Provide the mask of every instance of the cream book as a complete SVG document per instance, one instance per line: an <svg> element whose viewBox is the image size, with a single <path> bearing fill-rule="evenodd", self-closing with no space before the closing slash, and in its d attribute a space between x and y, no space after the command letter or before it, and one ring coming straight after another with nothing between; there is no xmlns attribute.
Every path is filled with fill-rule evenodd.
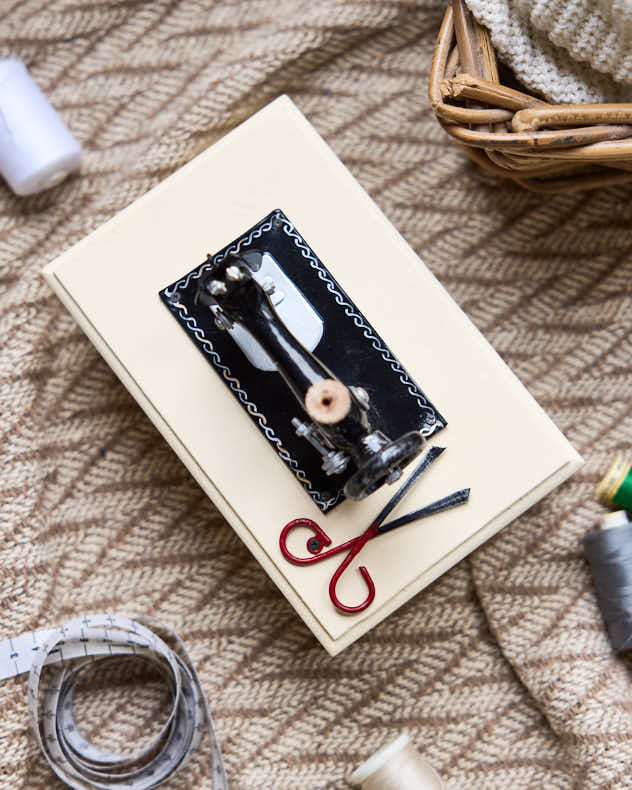
<svg viewBox="0 0 632 790"><path fill-rule="evenodd" d="M579 455L288 97L280 97L44 268L45 277L77 322L322 645L335 656L562 482L582 464ZM366 567L376 590L369 607L347 615L331 603L329 584L346 553L307 565L293 565L281 552L280 535L294 519L312 520L331 539L330 549L362 534L419 462L411 461L400 480L356 502L327 490L308 473L310 442L298 441L280 389L280 375L259 351L231 329L216 338L193 318L194 299L186 310L180 296L221 251L260 249L270 228L279 230L289 256L298 258L287 270L279 302L294 298L293 270L309 295L305 302L300 288L294 304L311 306L310 318L298 331L313 354L333 355L343 369L335 371L344 380L358 330L370 345L367 354L383 417L398 425L410 408L414 428L426 436L427 445L446 448L391 514L395 519L460 489L470 488L469 502L371 539L340 577L335 593L350 606L367 598L367 585L358 568ZM291 535L291 552L305 555L310 530L300 525ZM258 266L274 265L264 255Z"/></svg>

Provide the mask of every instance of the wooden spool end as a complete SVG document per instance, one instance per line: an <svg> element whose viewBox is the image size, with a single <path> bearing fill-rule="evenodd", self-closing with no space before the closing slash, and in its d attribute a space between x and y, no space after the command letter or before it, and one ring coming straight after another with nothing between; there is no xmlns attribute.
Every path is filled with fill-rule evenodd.
<svg viewBox="0 0 632 790"><path fill-rule="evenodd" d="M305 397L305 408L310 418L316 422L327 425L336 424L346 417L351 407L351 398L348 388L340 381L333 379L323 379L310 386Z"/></svg>

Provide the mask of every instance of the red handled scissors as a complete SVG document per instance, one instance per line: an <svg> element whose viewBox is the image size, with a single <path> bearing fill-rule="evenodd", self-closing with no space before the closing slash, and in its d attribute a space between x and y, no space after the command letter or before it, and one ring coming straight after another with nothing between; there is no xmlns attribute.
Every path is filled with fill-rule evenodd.
<svg viewBox="0 0 632 790"><path fill-rule="evenodd" d="M362 565L359 570L368 588L368 595L362 603L354 606L349 606L341 602L336 593L336 587L343 573L366 544L370 540L404 525L466 503L469 498L470 489L461 489L422 508L385 523L386 518L427 469L441 454L446 448L433 446L425 455L412 474L389 501L370 525L362 534L324 552L323 548L331 545L332 541L320 526L310 518L297 518L286 524L281 533L279 541L282 554L290 562L297 565L308 565L325 560L346 550L347 554L334 573L329 584L329 595L332 602L340 611L349 614L361 612L370 606L375 597L375 585L366 567ZM307 527L315 533L307 539L307 549L312 556L308 557L297 557L288 550L287 541L290 532L297 527Z"/></svg>

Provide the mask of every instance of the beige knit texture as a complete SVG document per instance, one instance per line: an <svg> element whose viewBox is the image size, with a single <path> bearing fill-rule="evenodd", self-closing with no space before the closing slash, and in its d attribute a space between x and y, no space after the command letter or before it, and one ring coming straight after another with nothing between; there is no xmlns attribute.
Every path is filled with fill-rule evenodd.
<svg viewBox="0 0 632 790"><path fill-rule="evenodd" d="M488 28L499 57L511 67L524 85L552 101L563 103L582 103L632 101L632 2L628 0L465 0L479 22Z"/></svg>
<svg viewBox="0 0 632 790"><path fill-rule="evenodd" d="M483 176L452 145L434 119L426 94L429 65L444 7L442 2L246 0L195 2L191 0L14 0L3 5L0 48L21 56L86 148L82 174L39 196L19 200L0 187L1 443L0 638L55 624L81 613L100 611L154 614L180 631L212 702L232 790L349 790L345 775L403 728L443 777L449 790L581 790L629 787L632 761L632 687L629 662L611 655L582 553L581 538L602 512L593 490L614 454L629 447L632 430L630 324L632 317L632 189L542 198ZM42 280L42 266L164 178L258 107L286 90L588 461L574 478L335 659L329 658L206 497ZM0 789L62 790L39 756L27 719L24 678L0 686ZM125 745L155 724L158 695L151 683L131 704L133 672L114 673L115 688L84 702L83 719L87 736ZM209 790L204 749L168 787Z"/></svg>

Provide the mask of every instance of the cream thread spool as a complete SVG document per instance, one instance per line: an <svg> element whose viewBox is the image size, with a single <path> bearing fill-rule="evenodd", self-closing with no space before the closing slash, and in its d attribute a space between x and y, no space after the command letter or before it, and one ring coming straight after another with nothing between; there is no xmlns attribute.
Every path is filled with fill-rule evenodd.
<svg viewBox="0 0 632 790"><path fill-rule="evenodd" d="M365 790L445 790L445 785L436 771L421 756L412 744L408 733L403 733L397 739L381 748L350 775L349 781Z"/></svg>

